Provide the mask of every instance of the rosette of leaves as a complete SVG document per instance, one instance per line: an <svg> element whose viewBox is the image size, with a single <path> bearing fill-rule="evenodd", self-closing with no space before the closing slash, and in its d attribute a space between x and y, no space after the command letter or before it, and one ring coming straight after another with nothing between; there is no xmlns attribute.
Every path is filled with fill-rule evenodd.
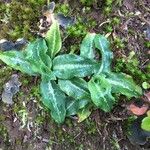
<svg viewBox="0 0 150 150"><path fill-rule="evenodd" d="M80 55L74 54L63 54L59 55L62 45L61 36L58 22L54 20L44 38L38 38L33 42L28 44L28 45L24 50L20 51L13 50L5 52L0 52L0 59L8 65L15 69L32 76L41 76L40 92L41 90L42 100L43 104L50 110L52 118L58 123L64 122L66 116L68 117L76 114L81 122L90 115L92 106L93 107L99 108L106 112L111 111L116 101L113 94L119 93L127 96L128 97L137 97L142 94L141 88L136 85L130 76L122 73L115 73L111 71L111 63L113 55L110 49L110 45L106 38L99 34L92 33L88 33L81 43L80 50ZM95 60L95 49L101 56L101 60Z"/></svg>

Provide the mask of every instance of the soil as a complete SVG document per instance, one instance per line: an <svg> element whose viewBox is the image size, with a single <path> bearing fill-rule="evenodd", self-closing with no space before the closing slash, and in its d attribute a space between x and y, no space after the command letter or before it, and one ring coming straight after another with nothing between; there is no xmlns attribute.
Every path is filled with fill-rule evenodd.
<svg viewBox="0 0 150 150"><path fill-rule="evenodd" d="M150 142L149 140L145 146L136 145L128 140L127 135L127 125L128 117L132 115L127 110L126 104L128 103L124 97L120 97L118 105L109 113L105 113L100 110L93 111L90 117L81 123L77 122L76 118L67 118L63 125L57 125L51 118L48 111L45 111L42 104L38 99L39 98L38 89L34 88L39 85L39 79L32 77L28 77L19 72L12 71L12 74L17 73L20 79L24 79L28 80L28 84L22 83L20 91L21 92L14 97L14 104L11 106L6 105L2 102L0 102L1 109L0 110L0 150L52 150L121 150L150 150ZM97 26L90 30L97 32L103 33L104 27L106 25L98 26L103 22L116 16L122 21L119 25L113 27L113 30L110 35L112 38L116 36L125 41L125 48L118 48L114 46L113 52L114 52L115 59L128 56L130 52L134 50L139 59L139 68L144 71L145 66L149 60L148 53L149 55L149 48L145 47L144 43L149 40L146 32L150 25L150 0L139 0L135 1L127 0L123 0L120 6L113 6L113 12L109 16L99 13L103 4L102 0L92 6L91 13L88 15L96 20ZM67 38L65 44L70 43L74 43L73 39ZM75 1L72 7L81 5ZM0 70L4 69L6 65L0 65ZM8 77L4 77L3 84L8 80ZM61 0L63 4L67 0ZM0 95L2 91L2 86L0 89ZM69 3L73 3L70 0ZM80 7L82 10L82 5Z"/></svg>

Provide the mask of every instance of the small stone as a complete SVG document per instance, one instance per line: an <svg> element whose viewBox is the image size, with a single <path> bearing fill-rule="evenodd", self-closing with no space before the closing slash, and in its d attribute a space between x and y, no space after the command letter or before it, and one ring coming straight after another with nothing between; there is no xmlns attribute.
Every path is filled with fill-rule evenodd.
<svg viewBox="0 0 150 150"><path fill-rule="evenodd" d="M22 38L18 39L17 39L16 43L15 41L15 47L14 45L15 49L20 50L24 47L25 47L28 42L26 39Z"/></svg>
<svg viewBox="0 0 150 150"><path fill-rule="evenodd" d="M5 51L11 50L14 49L15 44L13 42L5 40L6 39L1 39L0 42L0 50Z"/></svg>
<svg viewBox="0 0 150 150"><path fill-rule="evenodd" d="M0 50L5 51L16 50L20 50L24 47L25 47L28 42L26 39L22 38L18 39L17 40L15 43L11 41L9 41L5 39L1 39L0 42Z"/></svg>
<svg viewBox="0 0 150 150"><path fill-rule="evenodd" d="M66 16L62 15L64 14L59 13L55 15L55 17L58 22L62 27L66 29L67 27L73 25L75 22L75 18Z"/></svg>
<svg viewBox="0 0 150 150"><path fill-rule="evenodd" d="M150 26L147 26L146 32L146 36L149 41L150 39Z"/></svg>
<svg viewBox="0 0 150 150"><path fill-rule="evenodd" d="M13 74L11 77L11 79L6 83L5 83L3 92L2 93L2 101L5 103L9 104L13 104L13 100L12 100L14 95L19 91L21 84L18 80L18 75L17 74Z"/></svg>

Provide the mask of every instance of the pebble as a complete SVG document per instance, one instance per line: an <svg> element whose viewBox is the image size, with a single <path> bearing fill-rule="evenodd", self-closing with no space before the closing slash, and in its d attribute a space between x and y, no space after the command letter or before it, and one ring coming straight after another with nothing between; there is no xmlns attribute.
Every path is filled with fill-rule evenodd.
<svg viewBox="0 0 150 150"><path fill-rule="evenodd" d="M3 87L4 89L2 93L2 100L3 102L11 105L12 103L13 105L13 97L18 91L19 93L19 91L21 84L18 79L18 75L17 74L13 74L11 77L11 79L6 83L5 84Z"/></svg>

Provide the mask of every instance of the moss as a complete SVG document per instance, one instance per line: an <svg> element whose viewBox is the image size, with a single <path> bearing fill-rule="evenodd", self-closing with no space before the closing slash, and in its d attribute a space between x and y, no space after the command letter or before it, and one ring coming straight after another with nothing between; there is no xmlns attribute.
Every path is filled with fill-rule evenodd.
<svg viewBox="0 0 150 150"><path fill-rule="evenodd" d="M81 38L85 37L86 33L90 31L90 30L96 26L96 22L92 19L89 19L87 20L80 17L79 17L74 26L69 27L67 31L68 35L72 37L78 37L76 38L83 37Z"/></svg>
<svg viewBox="0 0 150 150"><path fill-rule="evenodd" d="M56 10L54 11L61 13L63 13L65 15L69 15L70 10L71 11L70 7L68 3L64 3L66 4L62 4L56 5Z"/></svg>
<svg viewBox="0 0 150 150"><path fill-rule="evenodd" d="M92 121L91 120L89 117L88 120L87 118L85 122L86 124L86 132L88 135L92 135L97 133L96 127L96 123Z"/></svg>
<svg viewBox="0 0 150 150"><path fill-rule="evenodd" d="M3 113L1 116L0 114L0 121L4 121L6 117L5 115L4 117Z"/></svg>
<svg viewBox="0 0 150 150"><path fill-rule="evenodd" d="M3 140L3 142L7 144L8 142L9 144L9 139L7 129L5 126L6 125L0 124L0 136Z"/></svg>
<svg viewBox="0 0 150 150"><path fill-rule="evenodd" d="M138 83L139 83L141 86L143 82L149 82L150 75L149 74L149 65L146 66L144 70L144 71L139 68L139 63L138 59L135 54L132 56L131 57L131 52L130 55L126 58L120 58L116 60L116 64L114 69L115 69L116 72L123 72L128 74L132 76L136 81Z"/></svg>
<svg viewBox="0 0 150 150"><path fill-rule="evenodd" d="M86 6L90 6L95 3L96 3L97 0L80 0L81 3Z"/></svg>
<svg viewBox="0 0 150 150"><path fill-rule="evenodd" d="M118 49L122 49L126 47L125 46L124 41L119 38L120 37L115 37L113 42L114 48Z"/></svg>
<svg viewBox="0 0 150 150"><path fill-rule="evenodd" d="M13 105L13 111L14 113L18 113L19 111L24 109L25 107L21 104L23 103L18 103L20 102L16 103Z"/></svg>
<svg viewBox="0 0 150 150"><path fill-rule="evenodd" d="M30 90L30 96L32 97L36 97L38 100L40 97L40 96L39 92L40 94L39 87L38 85L34 85L36 86L32 86Z"/></svg>
<svg viewBox="0 0 150 150"><path fill-rule="evenodd" d="M73 125L71 119L66 118L68 119L65 120L65 123L70 129Z"/></svg>
<svg viewBox="0 0 150 150"><path fill-rule="evenodd" d="M150 48L150 41L145 41L144 44L146 48Z"/></svg>
<svg viewBox="0 0 150 150"><path fill-rule="evenodd" d="M24 37L30 40L32 40L34 37L32 32L30 31L38 31L38 24L39 18L41 11L43 5L46 4L46 0L27 0L22 0L21 2L14 0L12 0L12 2L7 4L3 3L2 2L1 8L2 6L2 11L0 12L2 21L0 34L0 38L4 38L12 40L16 40L17 38Z"/></svg>
<svg viewBox="0 0 150 150"><path fill-rule="evenodd" d="M106 0L105 3L104 12L107 16L108 15L110 14L112 10L112 6L113 0Z"/></svg>
<svg viewBox="0 0 150 150"><path fill-rule="evenodd" d="M12 68L11 68L7 66L3 66L2 68L1 66L0 77L0 93L2 91L3 87L3 85L6 84L4 83L8 81L10 77L13 72ZM2 62L1 64L3 64Z"/></svg>

